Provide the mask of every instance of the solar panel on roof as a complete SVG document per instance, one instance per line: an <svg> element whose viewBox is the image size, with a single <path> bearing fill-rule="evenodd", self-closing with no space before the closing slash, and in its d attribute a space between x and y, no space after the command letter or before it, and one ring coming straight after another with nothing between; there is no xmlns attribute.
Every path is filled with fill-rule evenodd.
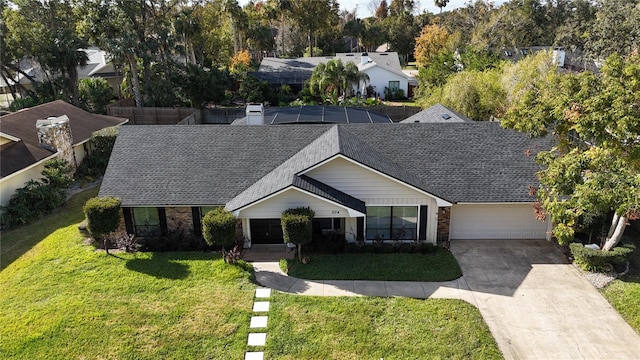
<svg viewBox="0 0 640 360"><path fill-rule="evenodd" d="M347 114L349 121L349 123L370 123L372 122L367 111L358 109L348 108L347 109Z"/></svg>

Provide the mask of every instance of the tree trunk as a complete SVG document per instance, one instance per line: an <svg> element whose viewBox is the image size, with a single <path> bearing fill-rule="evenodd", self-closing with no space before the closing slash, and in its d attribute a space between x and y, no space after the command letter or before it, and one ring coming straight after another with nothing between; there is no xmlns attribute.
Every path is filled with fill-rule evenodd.
<svg viewBox="0 0 640 360"><path fill-rule="evenodd" d="M299 262L302 263L301 248L302 245L300 244L298 244L298 250L297 248Z"/></svg>
<svg viewBox="0 0 640 360"><path fill-rule="evenodd" d="M312 39L312 33L311 29L309 29L308 34L308 46L309 44L310 57L313 57L314 55Z"/></svg>
<svg viewBox="0 0 640 360"><path fill-rule="evenodd" d="M611 228L609 232L611 235L607 237L607 239L602 249L604 251L609 251L618 244L621 239L625 229L627 222L627 216L619 216L615 215L612 223Z"/></svg>
<svg viewBox="0 0 640 360"><path fill-rule="evenodd" d="M611 226L607 235L607 239L612 237L618 223L620 216L616 213L614 211L614 213Z"/></svg>
<svg viewBox="0 0 640 360"><path fill-rule="evenodd" d="M130 52L127 56L131 72L132 80L132 85L134 96L135 102L137 107L142 107L142 97L140 91L140 87L138 74L137 69L137 64L135 58Z"/></svg>
<svg viewBox="0 0 640 360"><path fill-rule="evenodd" d="M106 235L103 235L103 244L106 254L109 254L108 240Z"/></svg>

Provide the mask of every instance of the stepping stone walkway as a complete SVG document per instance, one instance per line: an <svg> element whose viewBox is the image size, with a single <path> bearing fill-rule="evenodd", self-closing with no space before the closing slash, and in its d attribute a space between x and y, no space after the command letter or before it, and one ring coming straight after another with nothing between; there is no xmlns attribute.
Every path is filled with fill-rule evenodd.
<svg viewBox="0 0 640 360"><path fill-rule="evenodd" d="M268 316L263 313L268 313L271 301L265 300L271 298L271 289L267 288L257 288L255 294L255 298L253 306L253 312L256 313L251 319L250 326L250 331L256 330L261 332L249 332L247 343L248 347L265 346L266 344L266 338L267 334L266 331L268 320ZM264 351L247 351L245 354L245 360L264 360Z"/></svg>

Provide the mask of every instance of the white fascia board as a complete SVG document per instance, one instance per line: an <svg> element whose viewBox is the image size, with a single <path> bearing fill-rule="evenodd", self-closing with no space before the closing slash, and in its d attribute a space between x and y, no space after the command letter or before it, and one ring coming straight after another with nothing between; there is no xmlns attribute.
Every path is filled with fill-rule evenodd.
<svg viewBox="0 0 640 360"><path fill-rule="evenodd" d="M352 159L341 154L337 154L329 158L297 173L296 175L303 175L310 171L315 169L337 158L340 158L366 169L386 178L396 182L420 193L435 199L439 207L445 207L452 206L452 203L444 199L438 197L414 186L407 183L401 181L395 178L385 174L375 169L360 163Z"/></svg>
<svg viewBox="0 0 640 360"><path fill-rule="evenodd" d="M238 217L241 211L258 204L268 200L285 192L289 190L294 190L310 196L339 207L346 209L349 216L352 217L361 217L365 216L365 214L333 201L299 188L292 185L290 185L261 199L255 201L249 204L235 210L233 212L236 217Z"/></svg>
<svg viewBox="0 0 640 360"><path fill-rule="evenodd" d="M20 142L21 140L21 139L5 133L4 132L0 132L0 137L4 137L5 138L15 142Z"/></svg>
<svg viewBox="0 0 640 360"><path fill-rule="evenodd" d="M536 201L531 201L529 202L458 202L454 204L456 205L521 205L532 204Z"/></svg>

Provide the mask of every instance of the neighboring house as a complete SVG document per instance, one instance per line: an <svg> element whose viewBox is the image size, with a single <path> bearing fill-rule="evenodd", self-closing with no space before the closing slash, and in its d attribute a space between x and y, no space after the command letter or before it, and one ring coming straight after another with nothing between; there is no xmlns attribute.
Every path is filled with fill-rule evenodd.
<svg viewBox="0 0 640 360"><path fill-rule="evenodd" d="M123 76L119 76L114 66L108 58L108 54L104 51L94 47L86 49L79 49L86 53L88 59L86 65L82 67L77 66L78 75L78 79L97 77L105 78L113 90L114 94L118 94L122 77ZM8 107L13 100L11 92L10 86L18 83L27 89L32 89L33 85L30 79L26 76L20 73L16 73L14 79L0 77L0 106ZM46 74L38 62L29 58L24 58L18 65L21 70L38 82L43 82L52 74Z"/></svg>
<svg viewBox="0 0 640 360"><path fill-rule="evenodd" d="M271 86L276 87L283 85L289 85L295 93L303 88L305 81L310 79L314 68L319 64L330 60L339 59L344 63L349 62L355 63L361 71L369 75L369 81L360 84L354 88L354 92L364 95L367 86L372 86L374 94L384 98L384 87L403 89L405 96L412 96L412 90L417 84L417 80L412 76L403 72L396 52L385 52L383 53L339 53L335 56L319 57L306 57L289 59L266 57L262 60L259 70L251 74L264 81L267 81Z"/></svg>
<svg viewBox="0 0 640 360"><path fill-rule="evenodd" d="M461 122L469 122L473 121L465 116L438 103L406 119L401 121L401 123L433 123L444 122L448 123Z"/></svg>
<svg viewBox="0 0 640 360"><path fill-rule="evenodd" d="M89 140L94 132L109 127L125 124L128 119L89 113L62 100L56 101L11 113L0 117L0 205L6 206L15 190L22 187L30 180L36 180L42 177L41 173L47 160L60 156L74 166L78 166L90 150Z"/></svg>
<svg viewBox="0 0 640 360"><path fill-rule="evenodd" d="M578 72L587 70L595 72L599 71L594 61L588 59L585 54L580 51L566 51L563 47L541 46L531 46L529 47L525 47L509 49L504 49L500 54L501 58L509 61L516 62L525 57L541 51L552 51L553 60L558 67L573 72Z"/></svg>
<svg viewBox="0 0 640 360"><path fill-rule="evenodd" d="M200 236L202 216L213 207L224 206L235 214L241 224L247 247L253 244L283 243L279 219L282 211L292 207L309 206L315 211L314 233L333 231L344 235L347 241L399 240L435 243L452 239L545 239L550 226L549 221L539 221L534 217L530 187L537 185L535 153L550 146L549 139L532 139L526 134L504 129L492 122L463 122L457 123L339 124L252 126L126 126L120 131L98 196L114 196L121 199L125 226L128 232L140 236L167 234L171 232Z"/></svg>

